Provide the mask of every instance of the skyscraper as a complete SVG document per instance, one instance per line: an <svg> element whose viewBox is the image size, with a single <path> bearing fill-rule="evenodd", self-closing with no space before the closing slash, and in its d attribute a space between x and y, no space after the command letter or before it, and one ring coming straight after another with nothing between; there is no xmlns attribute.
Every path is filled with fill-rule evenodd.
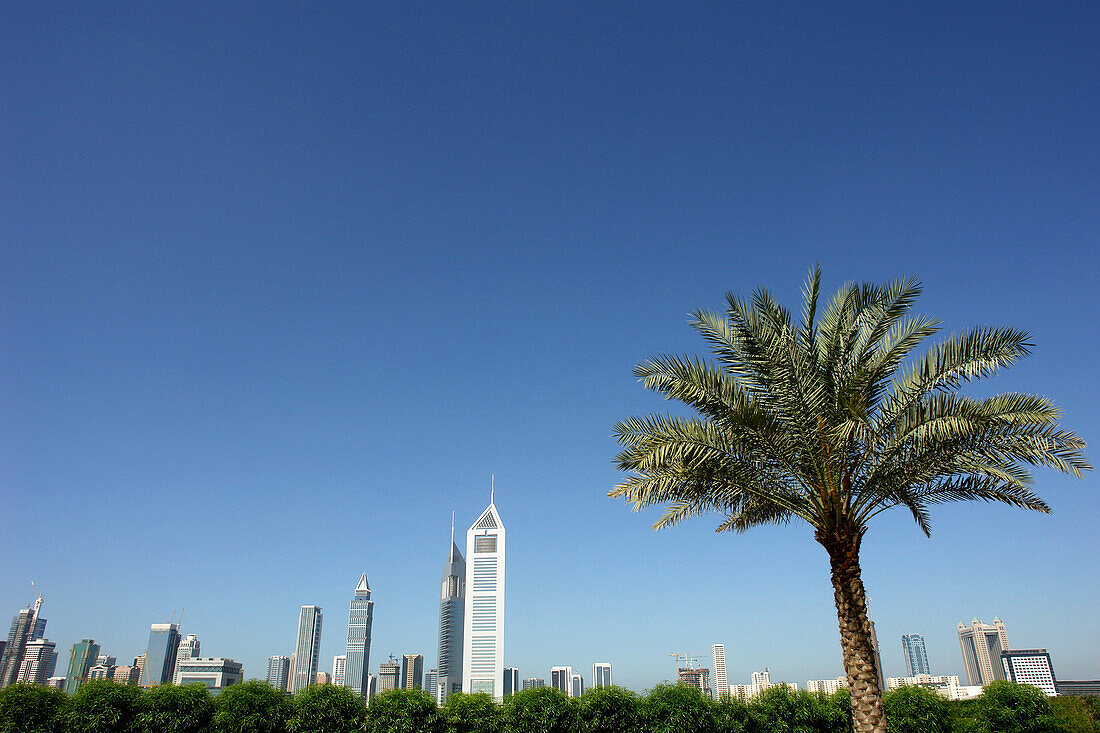
<svg viewBox="0 0 1100 733"><path fill-rule="evenodd" d="M317 676L323 615L321 607L313 605L306 605L301 607L295 654L295 661L290 692L294 693L314 683Z"/></svg>
<svg viewBox="0 0 1100 733"><path fill-rule="evenodd" d="M874 622L869 620L870 631L875 663L880 691L884 694L887 688L886 683L886 679L882 663L880 647L877 640L877 636Z"/></svg>
<svg viewBox="0 0 1100 733"><path fill-rule="evenodd" d="M438 699L438 693L439 689L438 684L438 669L430 669L425 672L424 677L424 690L430 693L433 697Z"/></svg>
<svg viewBox="0 0 1100 733"><path fill-rule="evenodd" d="M36 638L35 634L42 598L38 597L35 602L34 607L21 610L14 618L0 660L0 688L10 684L18 678L20 666L28 643ZM45 620L42 620L39 634L44 635Z"/></svg>
<svg viewBox="0 0 1100 733"><path fill-rule="evenodd" d="M389 690L398 689L400 686L400 675L401 667L397 660L391 656L388 661L380 664L378 679L378 691L383 692Z"/></svg>
<svg viewBox="0 0 1100 733"><path fill-rule="evenodd" d="M593 687L611 686L613 684L612 677L612 664L605 662L598 662L593 664L592 679Z"/></svg>
<svg viewBox="0 0 1100 733"><path fill-rule="evenodd" d="M997 679L1001 680L1005 679L1005 672L1000 662L1001 652L1009 650L1007 632L1003 623L999 618L994 618L992 625L986 625L975 617L969 627L959 623L957 630L969 684L973 686L984 686Z"/></svg>
<svg viewBox="0 0 1100 733"><path fill-rule="evenodd" d="M506 536L505 529L497 512L492 491L490 504L467 532L466 556L468 560L467 589L469 602L463 625L463 691L467 693L485 692L499 702L503 700L502 679L503 673Z"/></svg>
<svg viewBox="0 0 1100 733"><path fill-rule="evenodd" d="M44 684L50 676L53 658L55 657L55 643L43 638L39 638L27 643L18 674L18 681L39 684Z"/></svg>
<svg viewBox="0 0 1100 733"><path fill-rule="evenodd" d="M714 695L716 699L721 699L729 694L726 669L726 665L724 644L719 643L712 645L712 656L714 672Z"/></svg>
<svg viewBox="0 0 1100 733"><path fill-rule="evenodd" d="M417 654L405 654L402 661L401 680L400 686L404 689L422 689L423 683L423 665L424 659L423 655Z"/></svg>
<svg viewBox="0 0 1100 733"><path fill-rule="evenodd" d="M570 683L570 689L569 696L575 698L581 697L584 693L584 684L582 675L578 673L571 674Z"/></svg>
<svg viewBox="0 0 1100 733"><path fill-rule="evenodd" d="M270 684L277 690L281 692L286 692L288 682L290 661L289 657L280 655L270 656L268 660L266 681Z"/></svg>
<svg viewBox="0 0 1100 733"><path fill-rule="evenodd" d="M515 668L505 668L503 678L503 696L509 696L520 691L520 685L519 670Z"/></svg>
<svg viewBox="0 0 1100 733"><path fill-rule="evenodd" d="M903 651L909 677L913 677L919 674L931 675L927 658L923 636L919 634L907 634L902 636Z"/></svg>
<svg viewBox="0 0 1100 733"><path fill-rule="evenodd" d="M150 625L150 634L146 654L146 661L142 674L142 684L148 686L172 682L177 654L181 638L178 629L178 625L174 623L160 623Z"/></svg>
<svg viewBox="0 0 1100 733"><path fill-rule="evenodd" d="M85 639L73 645L71 649L69 665L63 690L70 695L74 694L87 677L89 669L95 662L100 650L100 646L90 639Z"/></svg>
<svg viewBox="0 0 1100 733"><path fill-rule="evenodd" d="M466 563L454 540L454 520L452 515L450 548L442 575L439 618L438 661L438 689L430 691L441 705L451 692L462 691L464 622L466 583Z"/></svg>
<svg viewBox="0 0 1100 733"><path fill-rule="evenodd" d="M346 667L347 655L335 655L333 660L332 683L337 686L345 686L346 678Z"/></svg>
<svg viewBox="0 0 1100 733"><path fill-rule="evenodd" d="M571 683L573 671L571 666L559 666L551 668L550 683L551 687L558 690L566 695L570 694Z"/></svg>
<svg viewBox="0 0 1100 733"><path fill-rule="evenodd" d="M188 659L200 657L201 644L195 634L189 634L181 640L177 650L176 661L172 677L173 684L180 684L178 675L180 663Z"/></svg>
<svg viewBox="0 0 1100 733"><path fill-rule="evenodd" d="M368 679L369 675L369 662L373 613L373 602L371 598L371 589L365 571L359 580L350 603L346 648L345 675L343 684L355 692L361 699L366 700L369 695Z"/></svg>

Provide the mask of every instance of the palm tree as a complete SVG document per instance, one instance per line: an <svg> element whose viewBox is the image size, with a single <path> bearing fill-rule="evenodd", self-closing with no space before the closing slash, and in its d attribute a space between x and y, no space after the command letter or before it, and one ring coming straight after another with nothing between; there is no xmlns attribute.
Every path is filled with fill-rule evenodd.
<svg viewBox="0 0 1100 733"><path fill-rule="evenodd" d="M1028 334L1020 330L984 327L948 337L918 358L909 359L915 348L938 332L938 320L908 314L922 288L913 279L842 287L819 316L820 269L814 267L805 282L800 323L765 290L757 290L748 302L728 293L726 316L695 310L691 323L709 343L715 362L691 356L658 356L634 368L644 386L695 409L696 417L665 415L631 418L616 425L614 435L623 447L616 464L631 474L608 495L625 499L635 510L659 504L667 508L653 528L660 529L710 511L725 517L716 530L742 532L754 526L804 520L828 554L844 659L856 732L886 731L860 567L860 545L873 517L893 507L904 506L927 535L931 505L964 500L996 501L1048 513L1049 506L1032 492L1027 464L1047 466L1078 477L1088 468L1082 439L1056 424L1061 412L1046 398L1015 392L977 400L959 393L964 384L987 377L1031 353Z"/></svg>

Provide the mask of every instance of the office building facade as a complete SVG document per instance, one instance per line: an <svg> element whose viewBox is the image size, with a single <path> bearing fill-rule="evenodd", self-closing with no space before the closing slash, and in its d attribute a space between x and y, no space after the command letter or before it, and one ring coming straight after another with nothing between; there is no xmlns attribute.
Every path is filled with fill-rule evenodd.
<svg viewBox="0 0 1100 733"><path fill-rule="evenodd" d="M423 685L423 668L424 659L423 655L417 654L405 654L402 659L401 680L401 687L404 689L422 689Z"/></svg>
<svg viewBox="0 0 1100 733"><path fill-rule="evenodd" d="M28 608L19 611L13 619L0 661L0 688L12 683L18 679L20 666L28 643L34 640L36 613L34 609Z"/></svg>
<svg viewBox="0 0 1100 733"><path fill-rule="evenodd" d="M100 650L99 645L93 640L85 639L71 646L70 660L63 690L70 695L74 694L87 678L89 670L94 664Z"/></svg>
<svg viewBox="0 0 1100 733"><path fill-rule="evenodd" d="M53 663L56 656L55 651L55 643L44 638L38 638L26 644L26 646L17 677L17 681L38 684L44 684L52 674Z"/></svg>
<svg viewBox="0 0 1100 733"><path fill-rule="evenodd" d="M290 661L289 657L280 655L276 655L268 658L266 680L270 684L277 690L281 692L287 692L289 679Z"/></svg>
<svg viewBox="0 0 1100 733"><path fill-rule="evenodd" d="M177 652L175 669L173 673L173 680L176 685L180 684L178 678L179 662L192 658L201 656L201 644L195 634L189 634L181 639Z"/></svg>
<svg viewBox="0 0 1100 733"><path fill-rule="evenodd" d="M142 677L142 685L147 686L169 683L173 680L178 649L181 640L177 623L159 623L150 625L150 631Z"/></svg>
<svg viewBox="0 0 1100 733"><path fill-rule="evenodd" d="M598 662L593 664L592 671L592 683L593 687L604 687L613 685L612 672L612 667L611 663L605 662Z"/></svg>
<svg viewBox="0 0 1100 733"><path fill-rule="evenodd" d="M356 586L350 603L347 638L345 652L345 668L343 685L355 692L361 699L366 700L369 696L369 665L374 603L371 599L371 590L365 571Z"/></svg>
<svg viewBox="0 0 1100 733"><path fill-rule="evenodd" d="M537 689L546 687L546 681L542 678L525 678L522 683L522 689L524 690Z"/></svg>
<svg viewBox="0 0 1100 733"><path fill-rule="evenodd" d="M1049 654L1046 649L1002 650L1001 657L1002 667L1007 680L1036 687L1049 696L1058 695L1056 678Z"/></svg>
<svg viewBox="0 0 1100 733"><path fill-rule="evenodd" d="M571 676L570 683L570 689L569 696L577 699L583 695L585 687L582 675L575 673Z"/></svg>
<svg viewBox="0 0 1100 733"><path fill-rule="evenodd" d="M466 562L454 540L454 521L452 516L451 543L441 580L437 663L438 675L438 689L432 691L441 705L450 693L463 690L463 663L466 590Z"/></svg>
<svg viewBox="0 0 1100 733"><path fill-rule="evenodd" d="M573 672L572 667L568 666L551 667L550 678L550 687L558 690L564 694L569 695L570 693L571 680Z"/></svg>
<svg viewBox="0 0 1100 733"><path fill-rule="evenodd" d="M506 532L491 495L490 504L467 532L467 604L463 628L463 690L467 693L485 692L499 702L503 699L502 680L503 676L506 544Z"/></svg>
<svg viewBox="0 0 1100 733"><path fill-rule="evenodd" d="M391 656L388 661L380 664L377 687L379 693L400 688L401 672L401 666L399 662Z"/></svg>
<svg viewBox="0 0 1100 733"><path fill-rule="evenodd" d="M921 634L907 634L902 636L902 645L908 676L913 677L920 674L931 675L926 653L924 639Z"/></svg>
<svg viewBox="0 0 1100 733"><path fill-rule="evenodd" d="M295 653L295 661L292 675L290 692L294 693L314 683L317 676L323 617L322 608L315 605L306 605L301 607Z"/></svg>
<svg viewBox="0 0 1100 733"><path fill-rule="evenodd" d="M200 683L204 685L211 693L216 695L229 686L241 683L243 679L243 665L231 659L223 658L211 658L193 657L179 662L178 673L179 684L184 685Z"/></svg>
<svg viewBox="0 0 1100 733"><path fill-rule="evenodd" d="M957 631L969 685L974 686L985 686L995 680L1006 678L1003 666L1000 661L1001 653L1010 649L1005 624L998 618L994 618L993 623L988 626L975 617L969 627L960 623L957 627Z"/></svg>
<svg viewBox="0 0 1100 733"><path fill-rule="evenodd" d="M519 670L515 668L505 668L503 674L503 696L509 696L514 694L520 690L520 683Z"/></svg>
<svg viewBox="0 0 1100 733"><path fill-rule="evenodd" d="M333 666L331 678L333 684L337 686L345 686L346 678L346 665L347 655L335 655L333 661Z"/></svg>
<svg viewBox="0 0 1100 733"><path fill-rule="evenodd" d="M439 691L438 678L438 669L429 669L424 674L424 690L426 691L438 700Z"/></svg>
<svg viewBox="0 0 1100 733"><path fill-rule="evenodd" d="M822 693L827 695L831 695L842 689L847 689L847 676L841 676L837 678L829 680L808 680L806 684L807 691L811 693Z"/></svg>

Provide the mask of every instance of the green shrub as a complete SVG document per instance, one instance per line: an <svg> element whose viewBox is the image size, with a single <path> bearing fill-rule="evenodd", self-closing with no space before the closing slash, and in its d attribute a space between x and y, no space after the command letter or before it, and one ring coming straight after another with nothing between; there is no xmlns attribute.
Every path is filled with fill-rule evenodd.
<svg viewBox="0 0 1100 733"><path fill-rule="evenodd" d="M252 680L241 684L232 685L224 689L215 699L214 730L218 733L286 733L292 707L285 694L264 681Z"/></svg>
<svg viewBox="0 0 1100 733"><path fill-rule="evenodd" d="M16 683L0 689L0 733L61 733L64 725L64 716L68 698L61 690L28 683Z"/></svg>
<svg viewBox="0 0 1100 733"><path fill-rule="evenodd" d="M718 728L715 716L715 702L703 696L699 689L685 685L671 684L660 684L650 690L644 699L642 707L643 713L644 729L650 733L716 733Z"/></svg>
<svg viewBox="0 0 1100 733"><path fill-rule="evenodd" d="M425 691L417 689L410 690L396 689L386 691L371 698L367 711L366 722L363 729L369 733L435 733L440 728L440 715L434 699Z"/></svg>
<svg viewBox="0 0 1100 733"><path fill-rule="evenodd" d="M505 728L509 733L576 733L578 722L577 710L574 701L555 688L539 688L514 693L505 703L503 713Z"/></svg>
<svg viewBox="0 0 1100 733"><path fill-rule="evenodd" d="M213 729L214 704L207 689L201 684L182 686L166 684L155 686L144 693L144 708L139 717L139 726L143 733L207 733Z"/></svg>
<svg viewBox="0 0 1100 733"><path fill-rule="evenodd" d="M639 726L641 718L641 699L633 692L620 687L610 686L601 686L589 690L579 699L578 710L580 725L578 729L582 733L633 733Z"/></svg>
<svg viewBox="0 0 1100 733"><path fill-rule="evenodd" d="M848 719L844 712L831 702L832 698L803 691L794 691L784 685L777 685L766 690L748 704L749 722L746 727L750 733L842 733L849 729Z"/></svg>
<svg viewBox="0 0 1100 733"><path fill-rule="evenodd" d="M441 729L445 733L500 733L503 729L502 710L489 695L482 693L467 694L459 693L450 693L440 711Z"/></svg>
<svg viewBox="0 0 1100 733"><path fill-rule="evenodd" d="M977 700L977 716L980 729L988 733L1057 733L1057 728L1045 693L1035 687L1001 680L997 680L985 687L982 694Z"/></svg>
<svg viewBox="0 0 1100 733"><path fill-rule="evenodd" d="M743 733L748 730L749 720L749 714L747 706L741 700L726 695L713 707L713 711L716 728L719 733Z"/></svg>
<svg viewBox="0 0 1100 733"><path fill-rule="evenodd" d="M137 687L119 684L108 680L93 680L82 684L67 704L65 729L67 733L144 733L139 720L144 707L143 690Z"/></svg>
<svg viewBox="0 0 1100 733"><path fill-rule="evenodd" d="M952 733L952 715L947 701L936 692L919 686L905 686L886 693L884 700L884 709L889 733Z"/></svg>
<svg viewBox="0 0 1100 733"><path fill-rule="evenodd" d="M287 729L293 733L349 733L362 730L366 717L366 707L360 696L347 687L329 684L309 685L295 694L292 700L292 712Z"/></svg>

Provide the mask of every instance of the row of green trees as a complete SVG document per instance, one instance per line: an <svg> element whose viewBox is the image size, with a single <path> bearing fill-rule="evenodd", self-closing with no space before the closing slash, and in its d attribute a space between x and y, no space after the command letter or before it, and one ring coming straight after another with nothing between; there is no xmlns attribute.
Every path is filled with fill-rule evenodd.
<svg viewBox="0 0 1100 733"><path fill-rule="evenodd" d="M618 687L596 688L573 700L550 688L520 692L498 705L485 695L452 694L440 709L425 692L397 690L379 694L366 708L350 690L332 685L311 686L289 698L266 683L254 681L230 687L213 699L202 685L181 686L163 685L148 690L104 681L87 682L73 697L43 686L18 684L0 690L0 733L847 733L854 726L847 691L828 697L776 687L747 703L732 700L716 703L685 686L659 685L643 696ZM978 700L952 703L922 688L905 688L886 694L884 705L890 733L1087 733L1099 731L1100 707L1095 699L1055 698L1052 703L1036 688L997 681Z"/></svg>

